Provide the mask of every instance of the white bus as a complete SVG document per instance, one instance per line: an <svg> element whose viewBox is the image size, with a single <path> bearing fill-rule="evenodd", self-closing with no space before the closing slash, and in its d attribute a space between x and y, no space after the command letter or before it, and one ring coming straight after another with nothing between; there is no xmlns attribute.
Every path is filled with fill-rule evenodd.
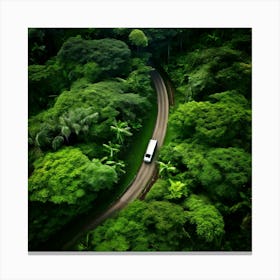
<svg viewBox="0 0 280 280"><path fill-rule="evenodd" d="M156 148L157 144L157 140L151 139L149 142L144 158L144 162L149 163L151 162L152 158Z"/></svg>

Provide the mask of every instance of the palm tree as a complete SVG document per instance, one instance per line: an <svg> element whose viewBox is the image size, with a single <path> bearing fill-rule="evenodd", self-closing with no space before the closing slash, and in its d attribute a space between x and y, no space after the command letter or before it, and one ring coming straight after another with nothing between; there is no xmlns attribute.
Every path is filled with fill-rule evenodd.
<svg viewBox="0 0 280 280"><path fill-rule="evenodd" d="M63 144L64 140L65 139L61 136L57 136L53 139L52 144L53 151L54 149L55 151Z"/></svg>
<svg viewBox="0 0 280 280"><path fill-rule="evenodd" d="M119 160L117 161L109 160L104 163L107 165L109 165L113 167L117 173L126 173L125 169L124 171L125 165L125 163L123 161Z"/></svg>
<svg viewBox="0 0 280 280"><path fill-rule="evenodd" d="M112 159L116 153L117 154L120 150L120 146L119 144L115 144L110 141L109 140L108 144L103 144L103 145L109 153L110 154L110 158Z"/></svg>
<svg viewBox="0 0 280 280"><path fill-rule="evenodd" d="M61 128L61 133L66 139L68 142L69 137L71 133L71 132L70 128L66 125L63 125Z"/></svg>
<svg viewBox="0 0 280 280"><path fill-rule="evenodd" d="M163 163L165 162L158 161L159 167L159 175L163 175L161 176L168 175L171 171L172 173L176 172L176 168L172 165L170 161L167 163Z"/></svg>
<svg viewBox="0 0 280 280"><path fill-rule="evenodd" d="M115 132L117 140L118 140L121 145L124 141L124 137L127 136L132 136L132 133L128 130L130 130L130 128L127 123L128 122L117 121L115 120L113 124L113 125L110 126L111 130Z"/></svg>
<svg viewBox="0 0 280 280"><path fill-rule="evenodd" d="M52 131L50 126L48 125L44 125L41 130L37 133L33 142L37 147L41 148L45 146L48 146L51 142L51 135Z"/></svg>
<svg viewBox="0 0 280 280"><path fill-rule="evenodd" d="M96 112L92 113L92 108L88 107L90 108L84 109L84 110L79 122L81 126L81 130L84 132L88 132L89 127L92 123L96 123L97 120L99 115L98 112Z"/></svg>
<svg viewBox="0 0 280 280"><path fill-rule="evenodd" d="M59 118L59 122L61 127L61 134L68 140L69 137L71 133L75 133L77 136L82 131L85 135L88 131L90 126L93 122L97 121L98 116L97 112L92 113L92 108L90 107L88 108L79 108L72 110L69 111Z"/></svg>
<svg viewBox="0 0 280 280"><path fill-rule="evenodd" d="M107 156L103 157L100 161L103 165L104 164L108 165L114 168L117 173L122 172L120 173L125 173L127 172L123 169L126 167L125 163L121 160L116 161L108 159L108 157Z"/></svg>

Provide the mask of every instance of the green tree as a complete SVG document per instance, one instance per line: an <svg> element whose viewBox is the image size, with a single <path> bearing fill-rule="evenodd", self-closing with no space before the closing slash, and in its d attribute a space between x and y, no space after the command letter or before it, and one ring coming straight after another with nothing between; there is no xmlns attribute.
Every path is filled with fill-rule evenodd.
<svg viewBox="0 0 280 280"><path fill-rule="evenodd" d="M186 187L186 184L179 181L174 181L170 179L169 178L170 185L168 189L169 193L169 195L167 197L171 199L179 199L184 196L186 197L188 195L188 191Z"/></svg>
<svg viewBox="0 0 280 280"><path fill-rule="evenodd" d="M63 75L62 69L58 64L56 60L50 60L44 65L30 65L28 68L28 105L29 109L28 112L29 116L35 115L41 111L46 109L50 107L54 104L55 99L54 98L61 93L61 91L67 87L66 81Z"/></svg>
<svg viewBox="0 0 280 280"><path fill-rule="evenodd" d="M103 251L115 251L140 250L146 250L148 241L145 235L145 230L141 222L141 214L144 210L145 204L139 201L137 201L132 203L126 208L122 210L117 218L111 218L106 220L102 225L98 226L95 230L90 232L89 235L90 241L87 250Z"/></svg>
<svg viewBox="0 0 280 280"><path fill-rule="evenodd" d="M208 152L205 158L205 162L201 171L199 175L199 178L202 184L212 196L216 196L233 201L236 201L239 197L239 192L249 187L250 189L251 175L251 156L242 149L238 148L218 148L212 150Z"/></svg>
<svg viewBox="0 0 280 280"><path fill-rule="evenodd" d="M92 124L97 122L99 114L98 113L93 111L93 108L89 107L90 108L76 108L65 113L59 118L59 121L61 129L61 134L65 136L68 139L71 134L71 133L75 133L77 136L81 132L85 133L84 134L88 133L89 129Z"/></svg>
<svg viewBox="0 0 280 280"><path fill-rule="evenodd" d="M53 151L54 149L55 151L59 149L62 145L64 141L64 138L61 136L57 136L53 139L52 144Z"/></svg>
<svg viewBox="0 0 280 280"><path fill-rule="evenodd" d="M87 79L89 82L93 83L97 81L98 81L99 78L101 73L101 70L97 63L93 62L87 62L83 67L83 71L84 75Z"/></svg>
<svg viewBox="0 0 280 280"><path fill-rule="evenodd" d="M98 226L94 231L90 232L90 241L87 250L104 251L169 251L176 250L180 247L180 243L187 237L183 227L186 218L182 207L166 202L161 202L153 201L149 203L142 201L136 201L131 203L119 213L118 217L109 219L102 225Z"/></svg>
<svg viewBox="0 0 280 280"><path fill-rule="evenodd" d="M69 137L71 134L71 130L64 122L64 126L62 123L61 126L61 134L65 137L67 141L69 141Z"/></svg>
<svg viewBox="0 0 280 280"><path fill-rule="evenodd" d="M195 233L198 239L195 246L198 248L203 248L205 244L200 244L199 240L206 242L206 248L208 247L207 243L213 243L214 248L219 248L221 243L221 239L224 234L224 224L223 217L215 207L206 201L204 197L196 195L192 195L185 201L184 205L187 210L186 215L187 213L187 219L190 225L195 225Z"/></svg>
<svg viewBox="0 0 280 280"><path fill-rule="evenodd" d="M205 144L224 146L239 145L244 145L248 146L248 138L250 137L251 111L247 106L243 97L235 92L226 92L221 95L232 95L232 98L227 98L225 103L225 99L215 103L205 102L190 102L180 105L176 111L172 116L170 121L175 131L181 132L177 136L181 138L193 138ZM236 100L239 100L243 103L237 103L234 99L236 95Z"/></svg>
<svg viewBox="0 0 280 280"><path fill-rule="evenodd" d="M88 158L78 149L68 147L60 150L54 153L48 153L41 159L35 162L35 169L32 175L29 179L29 198L31 201L50 202L57 204L65 203L70 204L76 204L79 199L87 194L87 199L82 201L87 201L91 197L95 197L97 192L101 189L107 188L111 188L117 177L115 170L111 167L104 165L97 161L90 162Z"/></svg>
<svg viewBox="0 0 280 280"><path fill-rule="evenodd" d="M101 74L104 76L114 77L115 76L126 76L129 70L130 55L130 51L127 45L123 42L119 40L107 38L103 39L95 40L84 40L79 36L68 39L62 46L58 53L58 58L64 69L69 73L73 70L73 65L84 65L88 63L92 63L85 66L85 70L89 75L92 79L92 74Z"/></svg>
<svg viewBox="0 0 280 280"><path fill-rule="evenodd" d="M142 121L145 116L146 111L150 109L151 107L146 97L141 96L140 94L130 93L126 93L121 95L120 95L118 99L115 99L114 103L114 107L120 112L121 119L126 122L132 127L138 128L139 124L140 126Z"/></svg>
<svg viewBox="0 0 280 280"><path fill-rule="evenodd" d="M44 150L52 149L51 142L57 136L62 136L66 139L67 145L79 142L91 142L102 144L107 142L114 137L114 132L110 126L114 123L116 118L121 122L126 122L128 127L135 129L140 127L146 111L150 104L146 97L143 97L138 94L130 93L125 93L125 86L123 82L111 81L106 81L90 84L85 79L74 82L70 91L65 91L59 95L53 107L29 119L29 135L33 140L34 145L36 135L45 129L44 134L48 135L51 141L46 141L48 138L42 137L41 141L43 145L39 146ZM129 128L128 134L132 133Z"/></svg>
<svg viewBox="0 0 280 280"><path fill-rule="evenodd" d="M93 203L97 200L101 190L110 190L117 180L117 174L114 168L102 163L97 159L90 161L78 148L67 147L54 152L50 152L35 161L34 170L28 181L29 199L29 239L31 246L35 245L46 240L72 219L78 215L88 210L93 207Z"/></svg>
<svg viewBox="0 0 280 280"><path fill-rule="evenodd" d="M191 180L198 186L203 186L203 187L213 199L218 200L223 199L223 201L234 201L238 200L240 190L241 191L250 188L251 178L251 157L249 153L240 148L215 148L207 149L205 146L191 143L182 143L177 145L173 148L174 152L180 154L179 160L177 164L180 168L181 174L185 175L184 181Z"/></svg>
<svg viewBox="0 0 280 280"><path fill-rule="evenodd" d="M110 141L109 140L108 144L103 144L103 146L109 154L109 156L112 160L116 154L120 151L120 147L122 147L118 144L113 143Z"/></svg>
<svg viewBox="0 0 280 280"><path fill-rule="evenodd" d="M127 124L127 122L117 121L115 120L113 124L113 125L110 126L111 130L115 132L117 140L122 144L124 141L124 137L127 136L132 136L132 133L130 132L130 128Z"/></svg>
<svg viewBox="0 0 280 280"><path fill-rule="evenodd" d="M148 40L143 31L138 29L135 29L131 31L129 35L129 40L133 45L137 46L137 50L139 50L139 47L144 47L148 46Z"/></svg>
<svg viewBox="0 0 280 280"><path fill-rule="evenodd" d="M224 42L223 46L211 48L206 48L205 45L200 46L193 51L187 54L177 55L168 67L168 71L171 76L172 80L175 84L178 91L184 95L188 99L193 99L199 101L206 100L209 95L228 90L235 90L247 97L250 97L251 87L251 58L246 54L241 52L237 49L232 47L230 41ZM244 45L251 46L250 35ZM210 32L205 36L210 38L215 38Z"/></svg>
<svg viewBox="0 0 280 280"><path fill-rule="evenodd" d="M187 240L187 234L184 229L184 225L186 221L186 215L181 206L164 201L154 201L149 203L147 208L143 215L143 221L148 233L149 238L150 250L155 251L175 251L180 250L182 245Z"/></svg>
<svg viewBox="0 0 280 280"><path fill-rule="evenodd" d="M150 28L145 30L145 32L148 38L149 42L149 49L151 49L156 60L161 62L163 61L168 63L171 55L172 45L177 43L177 41L174 37L178 34L178 30L174 28Z"/></svg>
<svg viewBox="0 0 280 280"><path fill-rule="evenodd" d="M85 168L85 172L81 175L81 177L89 186L92 190L99 191L103 189L110 189L113 185L113 184L117 182L117 174L115 170L115 169L108 165L104 164L103 165L99 159L93 159L91 163Z"/></svg>
<svg viewBox="0 0 280 280"><path fill-rule="evenodd" d="M163 176L162 177L166 176L171 173L175 173L176 172L176 168L174 167L170 161L167 163L163 163L165 162L158 161L159 167L159 175Z"/></svg>
<svg viewBox="0 0 280 280"><path fill-rule="evenodd" d="M168 193L168 189L169 185L168 182L160 178L153 184L153 185L147 194L145 198L145 200L149 202L149 201L154 200L165 200Z"/></svg>
<svg viewBox="0 0 280 280"><path fill-rule="evenodd" d="M126 173L125 169L126 165L125 165L124 161L120 160L115 161L113 160L107 160L106 161L107 157L104 157L106 158L102 158L106 160L105 162L105 164L111 166L116 170L117 174L123 173L124 174Z"/></svg>
<svg viewBox="0 0 280 280"><path fill-rule="evenodd" d="M150 73L153 69L152 67L147 65L149 61L142 57L140 58L138 57L132 58L131 62L131 66L132 70L129 74L126 80L122 80L127 88L127 92L133 92L137 93L142 96L148 97L149 99L153 97L154 95L154 91L151 85L151 78Z"/></svg>
<svg viewBox="0 0 280 280"><path fill-rule="evenodd" d="M41 29L35 28L28 28L28 42L29 40L28 49L28 53L29 63L32 64L36 64L36 63L45 59L47 48L46 50L46 46L44 43L45 32Z"/></svg>
<svg viewBox="0 0 280 280"><path fill-rule="evenodd" d="M43 148L47 146L51 143L51 134L52 130L50 126L48 125L43 125L40 131L36 134L34 144L38 147Z"/></svg>

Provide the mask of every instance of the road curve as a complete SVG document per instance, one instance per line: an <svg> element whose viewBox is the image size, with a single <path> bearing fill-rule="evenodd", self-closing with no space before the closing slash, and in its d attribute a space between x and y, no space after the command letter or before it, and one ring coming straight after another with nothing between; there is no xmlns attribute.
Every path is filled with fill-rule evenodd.
<svg viewBox="0 0 280 280"><path fill-rule="evenodd" d="M151 180L156 170L156 165L155 161L148 164L143 162L133 182L123 195L106 210L106 211L85 227L83 232L94 229L98 225L118 211L126 206L130 202L139 197ZM157 118L153 133L152 138L158 140L158 148L162 146L166 132L168 119L169 109L169 104L167 91L163 80L157 71L153 71L151 74L151 77L155 86L157 94L158 107L158 111ZM72 245L80 236L80 235L74 238L71 242ZM63 248L64 249L70 246L68 242Z"/></svg>

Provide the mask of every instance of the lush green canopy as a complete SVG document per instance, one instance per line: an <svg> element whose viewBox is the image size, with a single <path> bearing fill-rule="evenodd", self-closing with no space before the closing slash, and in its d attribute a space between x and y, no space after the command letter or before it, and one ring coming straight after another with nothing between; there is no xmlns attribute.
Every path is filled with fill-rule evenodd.
<svg viewBox="0 0 280 280"><path fill-rule="evenodd" d="M228 91L210 96L212 100L218 101L214 103L208 101L202 102L190 102L180 105L176 111L172 116L170 121L175 132L179 130L178 137L185 138L193 138L198 141L209 145L220 146L239 145L249 139L250 135L250 131L251 113L248 107L248 103L244 96L232 91Z"/></svg>
<svg viewBox="0 0 280 280"><path fill-rule="evenodd" d="M96 230L89 234L90 236L86 249L100 251L169 251L178 248L180 241L185 238L185 233L183 227L186 217L182 207L166 202L157 202L157 201L148 203L141 201L136 201L120 212L119 216L115 219L111 219L105 222L104 225L98 227Z"/></svg>
<svg viewBox="0 0 280 280"><path fill-rule="evenodd" d="M97 192L105 188L110 189L115 181L117 180L117 175L114 169L109 166L101 164L98 160L90 161L79 149L67 147L54 153L47 153L45 157L35 162L35 169L32 175L29 179L30 200L33 201L48 202L47 201L57 204L67 203L70 204L76 204L80 201L84 201L84 196L91 196L95 197Z"/></svg>
<svg viewBox="0 0 280 280"><path fill-rule="evenodd" d="M222 237L224 233L224 223L222 215L219 212L214 206L206 202L203 198L196 195L192 195L185 201L184 206L189 210L185 213L187 214L187 219L190 224L195 225L197 237L207 242L211 242L216 241L213 243L220 243ZM196 245L198 248L200 247L199 240Z"/></svg>
<svg viewBox="0 0 280 280"><path fill-rule="evenodd" d="M146 134L145 125L156 109L156 94L151 85L150 71L156 66L166 81L169 89L173 89L175 105L171 110L166 139L157 159L158 179L143 201L136 201L83 237L77 248L81 250L112 251L148 251L251 250L251 29L204 29L154 28L137 29L125 28L54 29L48 28L30 28L28 50L29 121L28 125L29 167L29 242L33 247L56 235L69 222L79 219L88 212L95 211L107 204L124 190L122 183L132 176L130 171L133 164L140 164L127 159L126 155L134 145L135 140Z"/></svg>
<svg viewBox="0 0 280 280"><path fill-rule="evenodd" d="M119 40L108 38L96 40L85 40L78 36L68 39L62 46L58 54L58 58L60 62L65 68L71 76L71 67L79 65L83 65L94 62L99 67L101 72L106 76L123 76L127 74L129 69L130 55L130 50L125 42Z"/></svg>

